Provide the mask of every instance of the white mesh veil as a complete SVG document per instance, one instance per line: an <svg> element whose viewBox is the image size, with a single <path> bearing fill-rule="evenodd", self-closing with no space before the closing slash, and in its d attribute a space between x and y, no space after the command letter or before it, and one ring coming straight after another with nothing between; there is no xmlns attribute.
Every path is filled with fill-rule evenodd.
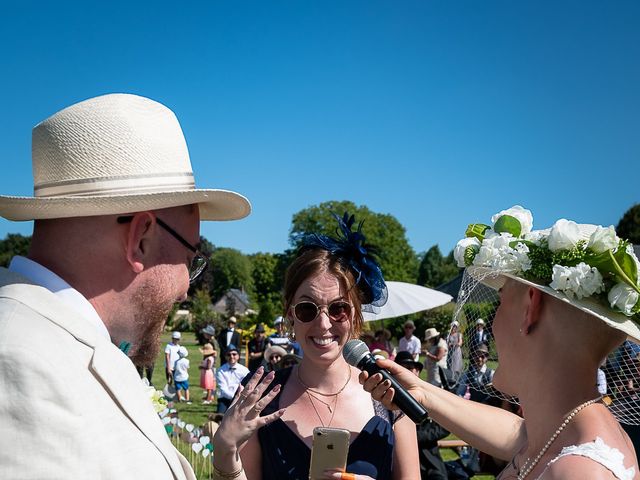
<svg viewBox="0 0 640 480"><path fill-rule="evenodd" d="M491 282L491 277L496 278L499 274L487 272L480 276L472 276L465 269L453 318L459 322L459 331L463 332L463 346L464 370L468 371L469 367L474 365L474 356L478 350L483 351L482 343L484 343L489 353L487 367L491 369L495 368L499 362L492 332L493 319L499 303L498 292L482 282ZM619 422L631 425L640 425L640 344L627 340L619 347L610 353L594 379L601 393L611 401L606 401L610 410ZM474 382L474 388L490 396L507 400L518 404L518 399L496 390L490 382ZM478 319L484 321L484 335L479 334L477 330Z"/></svg>

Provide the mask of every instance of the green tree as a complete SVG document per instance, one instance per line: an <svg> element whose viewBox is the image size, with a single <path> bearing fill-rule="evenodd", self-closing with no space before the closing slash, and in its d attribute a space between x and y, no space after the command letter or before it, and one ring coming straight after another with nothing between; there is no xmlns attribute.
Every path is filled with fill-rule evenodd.
<svg viewBox="0 0 640 480"><path fill-rule="evenodd" d="M336 235L337 222L331 213L341 215L345 212L355 215L357 222L364 221L363 229L367 242L375 246L378 250L378 259L386 280L414 282L417 276L418 260L414 251L407 241L405 229L396 218L389 214L375 213L365 206L357 206L351 201L329 201L316 206L309 207L294 214L289 238L291 246L297 249L305 233L319 233L332 236Z"/></svg>
<svg viewBox="0 0 640 480"><path fill-rule="evenodd" d="M453 251L447 257L443 257L438 246L434 245L423 256L419 266L418 273L417 284L434 288L452 279L457 275L459 270L453 257Z"/></svg>
<svg viewBox="0 0 640 480"><path fill-rule="evenodd" d="M196 335L197 340L199 344L203 345L205 339L201 332L202 329L211 324L219 331L221 318L220 314L214 311L209 293L207 290L201 289L200 290L196 290L192 297L192 304L191 308L192 320L192 327Z"/></svg>
<svg viewBox="0 0 640 480"><path fill-rule="evenodd" d="M635 204L628 210L625 213L620 220L616 228L616 231L619 236L628 240L635 245L640 245L640 204Z"/></svg>
<svg viewBox="0 0 640 480"><path fill-rule="evenodd" d="M253 283L251 262L248 257L236 249L228 248L216 248L211 257L211 272L215 280L213 286L210 290L211 297L215 301L219 300L229 289L234 288L246 291L250 296L253 292Z"/></svg>
<svg viewBox="0 0 640 480"><path fill-rule="evenodd" d="M278 274L278 268L279 260L278 255L267 253L257 253L249 257L252 264L252 272L255 294L255 299L258 309L258 314L257 321L266 324L271 324L276 315L280 314L281 306L282 279Z"/></svg>
<svg viewBox="0 0 640 480"><path fill-rule="evenodd" d="M31 240L31 236L24 236L20 234L8 234L5 239L0 241L0 266L7 267L9 264L12 257L18 255L26 256L30 247Z"/></svg>

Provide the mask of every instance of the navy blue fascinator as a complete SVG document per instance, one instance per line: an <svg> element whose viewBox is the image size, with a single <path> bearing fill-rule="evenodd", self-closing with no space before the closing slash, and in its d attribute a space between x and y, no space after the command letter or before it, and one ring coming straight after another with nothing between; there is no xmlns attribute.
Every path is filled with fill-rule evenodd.
<svg viewBox="0 0 640 480"><path fill-rule="evenodd" d="M356 231L352 231L355 221L355 217L345 212L342 218L333 212L339 226L336 230L337 238L315 233L306 235L302 238L301 249L321 248L326 250L339 259L341 263L350 269L354 274L358 286L364 294L362 310L375 313L377 309L386 303L388 296L387 288L380 267L374 257L376 249L367 244L362 229L363 222L359 223Z"/></svg>

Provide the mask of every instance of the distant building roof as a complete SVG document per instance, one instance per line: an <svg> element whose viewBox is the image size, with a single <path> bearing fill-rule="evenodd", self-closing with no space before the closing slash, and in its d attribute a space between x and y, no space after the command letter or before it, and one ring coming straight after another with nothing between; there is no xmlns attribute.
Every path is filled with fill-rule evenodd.
<svg viewBox="0 0 640 480"><path fill-rule="evenodd" d="M243 315L246 313L250 305L250 301L248 295L243 291L239 289L231 288L214 304L213 309L218 312L223 313L229 313ZM230 310L234 310L231 313Z"/></svg>

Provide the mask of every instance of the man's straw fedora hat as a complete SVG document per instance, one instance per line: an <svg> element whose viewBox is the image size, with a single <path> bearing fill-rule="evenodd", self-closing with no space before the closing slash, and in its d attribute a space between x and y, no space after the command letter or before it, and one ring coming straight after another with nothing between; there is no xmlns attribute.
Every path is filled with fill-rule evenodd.
<svg viewBox="0 0 640 480"><path fill-rule="evenodd" d="M35 197L0 196L0 215L10 220L25 220L119 214L198 204L201 220L234 220L247 216L251 210L250 204L244 196L231 191L216 189L196 189L187 146L179 123L173 112L163 105L147 98L129 94L108 94L78 103L62 110L34 127L32 137L32 156Z"/></svg>

